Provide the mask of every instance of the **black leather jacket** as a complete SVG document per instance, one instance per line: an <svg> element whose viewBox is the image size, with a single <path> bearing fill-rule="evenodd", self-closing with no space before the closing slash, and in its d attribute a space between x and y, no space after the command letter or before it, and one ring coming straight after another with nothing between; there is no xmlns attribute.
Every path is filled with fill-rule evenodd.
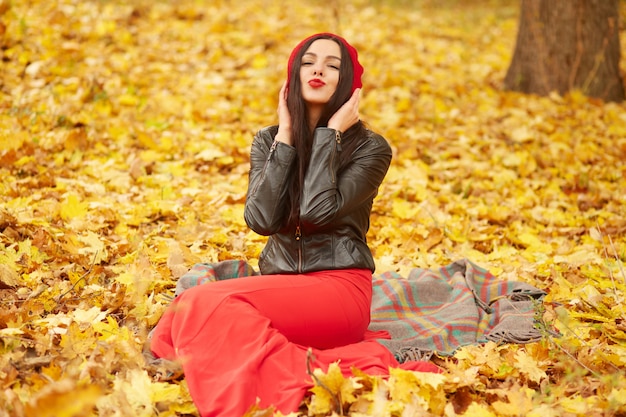
<svg viewBox="0 0 626 417"><path fill-rule="evenodd" d="M251 148L249 182L244 215L247 225L260 235L270 236L260 256L259 267L262 274L295 273L334 269L357 268L375 269L374 261L366 240L373 200L390 165L392 154L390 146L382 136L368 130L367 137L354 151L351 163L338 175L339 158L337 153L341 152L340 133L331 128L319 128L315 130L311 156L301 196L299 224L285 224L288 215L287 194L289 180L296 175L295 162L295 148L273 139L277 132L277 125L262 129L256 134Z"/></svg>

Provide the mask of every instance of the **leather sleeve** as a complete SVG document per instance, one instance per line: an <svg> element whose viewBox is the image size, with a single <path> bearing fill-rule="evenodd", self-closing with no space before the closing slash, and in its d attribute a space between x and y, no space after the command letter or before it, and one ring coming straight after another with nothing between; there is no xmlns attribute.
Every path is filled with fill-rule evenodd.
<svg viewBox="0 0 626 417"><path fill-rule="evenodd" d="M390 146L383 137L368 130L368 136L360 146L354 151L351 163L338 175L340 144L337 140L337 131L329 128L317 128L314 135L311 159L305 178L300 210L300 221L307 227L322 227L350 213L356 208L374 197L388 170L391 160L392 154Z"/></svg>
<svg viewBox="0 0 626 417"><path fill-rule="evenodd" d="M265 128L257 133L254 138L250 154L250 162L249 181L244 212L244 218L248 226L258 234L267 236L278 232L287 216L286 203L288 187L287 188L288 178L294 175L295 159L295 148L284 143L273 140L277 130L270 128Z"/></svg>

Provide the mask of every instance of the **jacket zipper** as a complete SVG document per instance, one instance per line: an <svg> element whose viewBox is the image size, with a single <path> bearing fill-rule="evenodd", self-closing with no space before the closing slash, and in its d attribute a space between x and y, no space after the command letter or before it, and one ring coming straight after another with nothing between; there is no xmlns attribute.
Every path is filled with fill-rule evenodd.
<svg viewBox="0 0 626 417"><path fill-rule="evenodd" d="M269 161L271 157L277 146L278 142L275 138L271 146L268 154L267 161Z"/></svg>
<svg viewBox="0 0 626 417"><path fill-rule="evenodd" d="M298 247L298 260L297 269L298 273L302 273L302 251L301 232L300 225L296 225L295 235L295 239L297 243Z"/></svg>
<svg viewBox="0 0 626 417"><path fill-rule="evenodd" d="M267 169L267 167L274 152L277 146L278 142L277 140L274 140L269 150L268 155L261 174L261 177L252 191L252 194L255 194L260 184L263 180L265 176Z"/></svg>
<svg viewBox="0 0 626 417"><path fill-rule="evenodd" d="M330 163L331 175L332 183L335 183L335 173L333 169L334 161L337 153L342 151L341 142L341 135L340 133L337 129L335 132L335 139L336 145L335 150L332 155L332 157Z"/></svg>

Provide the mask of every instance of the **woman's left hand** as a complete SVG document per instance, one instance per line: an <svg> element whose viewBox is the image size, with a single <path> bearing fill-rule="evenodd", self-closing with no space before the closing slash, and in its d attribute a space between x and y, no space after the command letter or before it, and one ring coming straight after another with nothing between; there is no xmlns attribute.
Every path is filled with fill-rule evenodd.
<svg viewBox="0 0 626 417"><path fill-rule="evenodd" d="M285 81L282 86L279 93L279 102L277 111L279 120L279 126L277 135L275 137L276 140L281 141L290 145L293 145L293 141L291 135L291 116L288 109L287 102L288 91L287 82Z"/></svg>
<svg viewBox="0 0 626 417"><path fill-rule="evenodd" d="M359 121L359 111L360 93L361 89L356 88L351 97L330 119L328 123L328 127L339 131L343 133L353 125Z"/></svg>

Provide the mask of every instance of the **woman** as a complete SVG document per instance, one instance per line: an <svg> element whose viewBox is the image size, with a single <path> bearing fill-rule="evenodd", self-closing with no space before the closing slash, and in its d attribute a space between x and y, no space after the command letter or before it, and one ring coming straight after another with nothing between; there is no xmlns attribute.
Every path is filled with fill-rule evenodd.
<svg viewBox="0 0 626 417"><path fill-rule="evenodd" d="M325 368L336 360L347 375L353 365L370 374L387 374L389 366L399 366L390 352L375 340L365 340L369 319L374 261L366 240L372 202L391 162L391 150L384 138L365 128L359 117L358 107L363 69L354 48L338 35L323 33L309 37L296 46L289 58L287 80L279 92L278 125L263 129L255 135L251 151L251 165L244 218L253 231L270 237L259 259L260 276L221 281L195 287L183 292L164 315L154 333L151 349L156 356L181 360L191 395L202 416L240 416L258 400L261 407L274 406L283 413L296 411L312 381L307 372L307 349L312 348L314 360L309 366ZM413 363L413 369L432 370L428 365Z"/></svg>

